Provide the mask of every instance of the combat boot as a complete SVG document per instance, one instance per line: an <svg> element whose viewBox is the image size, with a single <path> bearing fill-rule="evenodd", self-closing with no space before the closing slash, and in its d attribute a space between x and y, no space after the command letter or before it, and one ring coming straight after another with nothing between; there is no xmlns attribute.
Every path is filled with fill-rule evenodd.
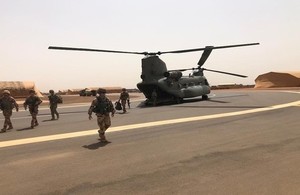
<svg viewBox="0 0 300 195"><path fill-rule="evenodd" d="M13 129L13 126L11 125L6 129L9 130Z"/></svg>
<svg viewBox="0 0 300 195"><path fill-rule="evenodd" d="M100 140L99 138L100 141L105 143L109 141L107 141L105 136L104 133L99 133Z"/></svg>
<svg viewBox="0 0 300 195"><path fill-rule="evenodd" d="M4 124L4 125L0 132L2 132L0 133L6 132L7 126L7 124Z"/></svg>
<svg viewBox="0 0 300 195"><path fill-rule="evenodd" d="M1 133L2 133L6 132L6 128L2 128L0 132Z"/></svg>

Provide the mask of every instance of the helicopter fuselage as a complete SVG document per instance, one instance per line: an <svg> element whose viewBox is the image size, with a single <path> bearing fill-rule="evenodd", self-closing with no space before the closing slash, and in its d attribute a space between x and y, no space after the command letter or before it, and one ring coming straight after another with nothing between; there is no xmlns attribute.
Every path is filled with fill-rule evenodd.
<svg viewBox="0 0 300 195"><path fill-rule="evenodd" d="M191 98L199 96L202 96L203 98L207 98L207 96L210 92L210 87L206 79L201 70L196 71L188 76L182 76L182 73L179 71L168 71L164 62L157 56L150 56L142 59L142 73L141 77L143 81L137 84L138 89L144 94L147 99L147 101L151 101L153 98L153 92L157 93L156 94L156 98L157 102L175 101L179 103L185 98Z"/></svg>

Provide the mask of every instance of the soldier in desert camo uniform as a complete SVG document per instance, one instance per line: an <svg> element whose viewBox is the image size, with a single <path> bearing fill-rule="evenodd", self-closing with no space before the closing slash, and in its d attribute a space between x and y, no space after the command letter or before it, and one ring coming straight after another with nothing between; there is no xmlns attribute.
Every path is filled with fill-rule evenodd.
<svg viewBox="0 0 300 195"><path fill-rule="evenodd" d="M3 127L0 132L2 133L7 131L6 130L14 129L11 121L12 111L14 107L18 113L19 107L16 101L11 95L9 90L4 90L0 99L0 108L3 112L4 118L5 118Z"/></svg>
<svg viewBox="0 0 300 195"><path fill-rule="evenodd" d="M30 90L29 92L29 96L26 99L24 103L24 107L26 111L27 107L29 108L29 111L32 117L31 124L31 128L33 129L34 127L39 125L38 120L37 122L38 108L39 106L42 102L42 100L36 95L34 90Z"/></svg>
<svg viewBox="0 0 300 195"><path fill-rule="evenodd" d="M129 107L130 103L130 99L129 94L126 89L127 88L123 88L121 94L120 92L120 96L119 101L121 101L122 109L123 109L123 113L126 113L127 112L126 108L126 104L127 102Z"/></svg>
<svg viewBox="0 0 300 195"><path fill-rule="evenodd" d="M96 99L93 100L90 107L88 111L89 119L90 121L92 118L92 113L93 111L96 115L97 117L97 122L100 129L98 131L100 139L98 139L102 142L108 142L106 139L105 135L105 131L111 126L111 123L110 112L112 117L114 116L115 110L113 105L111 101L105 96L106 91L105 89L99 88L97 91L98 94L97 95Z"/></svg>
<svg viewBox="0 0 300 195"><path fill-rule="evenodd" d="M62 103L62 101L61 97L54 93L54 90L50 89L52 90L49 90L49 97L48 95L50 109L52 118L51 119L51 120L55 120L55 114L58 121L59 117L59 114L57 110L57 105L60 103Z"/></svg>

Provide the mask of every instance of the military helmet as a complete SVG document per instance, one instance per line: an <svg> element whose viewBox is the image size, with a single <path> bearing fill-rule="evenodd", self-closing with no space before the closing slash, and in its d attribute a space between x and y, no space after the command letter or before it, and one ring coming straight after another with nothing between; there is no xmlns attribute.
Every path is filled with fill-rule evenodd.
<svg viewBox="0 0 300 195"><path fill-rule="evenodd" d="M126 88L122 88L122 91L126 91Z"/></svg>
<svg viewBox="0 0 300 195"><path fill-rule="evenodd" d="M100 87L97 91L98 94L102 93L106 93L106 89L101 88Z"/></svg>
<svg viewBox="0 0 300 195"><path fill-rule="evenodd" d="M54 93L54 90L49 90L49 93Z"/></svg>
<svg viewBox="0 0 300 195"><path fill-rule="evenodd" d="M9 90L5 90L4 89L3 94L7 94L10 95L10 91Z"/></svg>

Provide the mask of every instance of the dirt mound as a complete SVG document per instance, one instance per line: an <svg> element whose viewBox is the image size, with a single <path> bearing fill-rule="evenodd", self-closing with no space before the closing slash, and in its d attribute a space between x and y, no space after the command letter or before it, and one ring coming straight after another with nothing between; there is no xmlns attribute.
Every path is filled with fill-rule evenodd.
<svg viewBox="0 0 300 195"><path fill-rule="evenodd" d="M40 97L44 97L36 87L34 82L30 81L0 81L0 92L2 95L3 90L9 90L12 96L18 98L23 97L27 97L29 94L29 90L35 90L36 94Z"/></svg>
<svg viewBox="0 0 300 195"><path fill-rule="evenodd" d="M255 80L255 88L265 88L284 87L300 87L300 72L289 72L285 73L275 72L268 72L270 73L263 74L258 76Z"/></svg>

